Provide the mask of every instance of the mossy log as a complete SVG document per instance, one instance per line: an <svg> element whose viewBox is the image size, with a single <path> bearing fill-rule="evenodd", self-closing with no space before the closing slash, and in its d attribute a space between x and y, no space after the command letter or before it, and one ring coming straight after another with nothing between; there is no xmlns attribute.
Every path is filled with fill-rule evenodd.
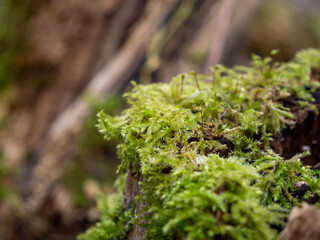
<svg viewBox="0 0 320 240"><path fill-rule="evenodd" d="M193 72L177 76L170 84L135 85L134 91L125 95L132 106L119 117L109 117L101 111L98 115L100 132L105 135L106 139L115 138L119 140L118 153L122 161L118 171L128 175L123 194L117 195L117 201L110 201L114 196L101 199L101 222L79 237L79 239L277 239L285 225L291 208L305 202L319 206L320 189L318 164L319 128L319 88L320 50L309 49L300 52L292 62L280 64L269 58L262 59L257 56L253 56L252 66L229 69L218 65L212 72L212 76L197 75Z"/></svg>

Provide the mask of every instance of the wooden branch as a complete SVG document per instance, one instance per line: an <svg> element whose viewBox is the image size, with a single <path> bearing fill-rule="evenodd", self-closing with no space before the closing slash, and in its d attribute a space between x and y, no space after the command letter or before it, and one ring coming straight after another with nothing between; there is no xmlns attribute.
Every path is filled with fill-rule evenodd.
<svg viewBox="0 0 320 240"><path fill-rule="evenodd" d="M236 2L235 0L225 0L221 2L221 6L219 10L219 14L218 19L216 23L216 30L214 33L212 40L212 46L210 50L209 55L207 62L207 66L214 66L218 63L221 58L228 33L230 30L230 26L232 22L232 18L234 9Z"/></svg>
<svg viewBox="0 0 320 240"><path fill-rule="evenodd" d="M225 0L221 2L221 6L219 10L219 14L215 24L215 29L216 29L213 33L212 39L211 46L208 57L205 70L207 74L210 72L210 67L216 65L221 62L224 56L236 45L237 45L237 41L242 41L243 37L246 33L249 25L254 19L259 8L262 4L264 0L259 1L253 0L245 0L241 1L231 0Z"/></svg>

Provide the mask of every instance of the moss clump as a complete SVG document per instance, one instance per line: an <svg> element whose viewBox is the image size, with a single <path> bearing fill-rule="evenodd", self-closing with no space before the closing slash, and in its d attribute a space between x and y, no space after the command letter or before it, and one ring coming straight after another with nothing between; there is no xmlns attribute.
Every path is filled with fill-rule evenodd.
<svg viewBox="0 0 320 240"><path fill-rule="evenodd" d="M146 227L145 239L258 239L275 239L277 235L276 229L284 225L285 218L291 206L300 204L301 200L308 201L310 197L320 194L317 171L311 171L309 167L302 166L300 159L303 155L297 155L287 161L273 151L269 144L273 136L280 134L282 130L296 123L295 115L283 103L292 96L296 105L315 111L315 106L311 104L317 101L313 94L320 86L319 82L311 80L311 68L320 68L320 50L309 49L298 53L295 59L288 63L273 63L271 58L262 59L257 56L253 56L252 66L229 69L218 65L213 71L213 84L209 77L192 73L178 76L169 84L135 85L134 91L125 95L132 107L123 112L122 116L110 117L102 112L98 113L99 129L106 139L115 138L119 140L118 153L122 161L118 171L124 175L130 168L134 172L141 172L144 180L140 183L141 193L138 199L146 204L140 213L133 214L134 206L126 212L121 207L121 198L119 198L118 212L110 217L107 213L102 213L102 221L78 239L124 239L126 235L109 235L115 231L127 232L132 224L138 224ZM302 194L296 194L296 184L299 180L307 184L309 188Z"/></svg>

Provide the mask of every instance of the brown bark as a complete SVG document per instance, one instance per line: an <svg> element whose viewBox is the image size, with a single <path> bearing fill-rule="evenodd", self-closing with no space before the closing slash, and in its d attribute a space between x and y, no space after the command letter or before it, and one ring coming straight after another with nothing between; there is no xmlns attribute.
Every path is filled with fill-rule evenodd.
<svg viewBox="0 0 320 240"><path fill-rule="evenodd" d="M143 181L143 178L141 173L134 173L131 169L128 174L125 191L125 195L123 201L124 210L127 211L132 208L136 197L140 195L140 191L139 182ZM145 228L135 225L134 224L127 235L127 239L130 240L142 240L145 232ZM141 201L137 200L136 199L135 214L137 214L141 211L143 207L143 203Z"/></svg>
<svg viewBox="0 0 320 240"><path fill-rule="evenodd" d="M320 210L317 208L312 206L305 203L303 204L301 209L294 207L291 212L289 218L287 226L281 234L278 240L316 240L320 239Z"/></svg>
<svg viewBox="0 0 320 240"><path fill-rule="evenodd" d="M283 131L281 135L275 138L272 144L272 146L275 150L277 152L286 159L290 159L292 157L296 154L308 150L312 153L308 156L302 159L303 163L306 165L313 167L319 162L319 158L320 150L318 146L320 142L320 117L315 113L309 110L299 107L295 106L290 109L296 115L297 122L294 128L289 127ZM317 108L320 109L319 103Z"/></svg>

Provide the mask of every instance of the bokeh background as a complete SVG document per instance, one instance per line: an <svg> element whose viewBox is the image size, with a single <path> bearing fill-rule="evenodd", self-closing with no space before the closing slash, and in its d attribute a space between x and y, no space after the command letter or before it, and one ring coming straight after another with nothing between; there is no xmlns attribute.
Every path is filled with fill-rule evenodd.
<svg viewBox="0 0 320 240"><path fill-rule="evenodd" d="M299 49L320 46L320 1L316 0L88 0L0 0L0 238L6 240L38 239L59 240L74 239L100 218L95 206L96 197L114 192L113 183L116 177L116 169L119 162L116 152L116 142L105 141L96 129L96 113L99 108L112 115L117 114L127 107L122 94L130 90L132 80L142 84L158 82L168 82L179 73L194 71L211 75L210 67L220 63L229 66L250 64L251 53L267 57L274 48L280 51L274 58L278 61L289 61Z"/></svg>

